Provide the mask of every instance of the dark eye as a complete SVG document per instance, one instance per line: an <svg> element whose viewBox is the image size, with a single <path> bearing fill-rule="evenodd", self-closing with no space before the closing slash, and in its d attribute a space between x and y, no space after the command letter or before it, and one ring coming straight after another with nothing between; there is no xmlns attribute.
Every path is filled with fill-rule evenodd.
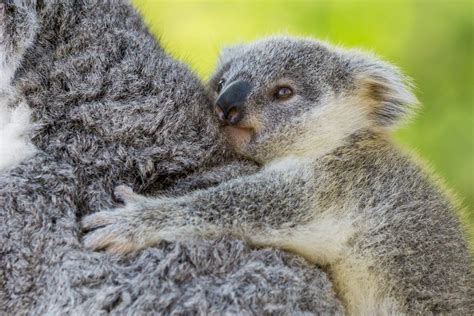
<svg viewBox="0 0 474 316"><path fill-rule="evenodd" d="M282 87L278 87L274 95L276 99L281 100L286 100L293 96L293 91L290 87L284 86Z"/></svg>
<svg viewBox="0 0 474 316"><path fill-rule="evenodd" d="M216 92L219 93L220 93L226 81L223 77L218 83L217 85Z"/></svg>

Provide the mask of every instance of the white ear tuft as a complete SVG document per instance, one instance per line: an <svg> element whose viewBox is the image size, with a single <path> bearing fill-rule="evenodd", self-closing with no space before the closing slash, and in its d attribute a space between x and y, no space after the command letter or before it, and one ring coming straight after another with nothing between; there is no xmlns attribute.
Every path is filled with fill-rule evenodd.
<svg viewBox="0 0 474 316"><path fill-rule="evenodd" d="M418 101L412 92L412 84L409 78L403 75L397 68L370 55L358 52L352 51L349 56L353 74L355 79L356 88L361 92L364 98L368 100L371 107L370 111L374 119L380 126L390 128L395 126L400 122L409 117L418 104Z"/></svg>

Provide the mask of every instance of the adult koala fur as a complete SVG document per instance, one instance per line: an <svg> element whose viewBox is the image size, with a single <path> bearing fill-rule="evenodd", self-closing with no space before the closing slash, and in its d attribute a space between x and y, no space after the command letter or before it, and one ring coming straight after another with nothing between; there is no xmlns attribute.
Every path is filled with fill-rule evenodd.
<svg viewBox="0 0 474 316"><path fill-rule="evenodd" d="M246 314L315 312L320 313L342 313L341 307L325 274L296 257L271 249L252 251L241 242L226 238L215 241L195 241L188 243L165 243L124 259L83 249L77 219L91 211L110 207L115 204L111 197L112 188L118 184L129 184L140 192L160 188L178 192L213 183L255 169L235 160L227 153L216 124L208 108L209 100L201 84L187 68L167 56L148 33L141 20L128 3L119 1L39 1L17 4L0 2L1 70L10 69L3 91L3 109L15 110L21 104L29 106L34 126L30 134L31 141L37 149L14 167L2 172L0 181L0 314L56 314L141 313L216 314L227 313ZM7 67L19 66L16 72ZM192 172L198 175L185 180Z"/></svg>

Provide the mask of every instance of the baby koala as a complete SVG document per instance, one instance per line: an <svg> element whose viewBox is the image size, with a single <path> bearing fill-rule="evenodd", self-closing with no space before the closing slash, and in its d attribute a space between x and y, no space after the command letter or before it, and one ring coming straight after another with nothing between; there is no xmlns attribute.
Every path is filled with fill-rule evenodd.
<svg viewBox="0 0 474 316"><path fill-rule="evenodd" d="M223 125L222 129L238 153L263 165L262 170L255 174L237 178L208 189L177 197L161 196L154 198L137 195L128 187L118 187L115 192L126 204L122 207L89 215L82 220L83 228L89 231L84 240L87 247L121 253L140 249L158 242L230 233L257 247L277 247L299 254L314 263L327 268L334 282L335 288L350 314L446 313L463 314L472 313L473 282L469 252L454 205L430 176L408 155L400 151L391 141L389 133L401 120L408 116L416 103L406 79L397 69L369 55L356 51L339 49L311 39L284 37L272 37L252 43L224 50L210 85L216 92L215 111Z"/></svg>

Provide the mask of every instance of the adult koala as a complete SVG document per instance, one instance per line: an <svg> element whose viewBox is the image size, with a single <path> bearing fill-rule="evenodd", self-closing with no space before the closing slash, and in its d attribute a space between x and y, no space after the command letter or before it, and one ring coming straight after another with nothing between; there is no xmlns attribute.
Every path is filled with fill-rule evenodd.
<svg viewBox="0 0 474 316"><path fill-rule="evenodd" d="M77 220L91 210L100 210L115 205L110 195L114 186L125 183L140 192L162 189L177 193L212 184L233 176L255 170L253 166L235 160L227 150L208 106L209 100L199 80L184 66L168 57L156 43L130 5L122 1L73 1L46 1L0 4L0 63L3 79L1 110L12 118L21 111L24 124L31 113L32 128L24 128L36 149L30 147L1 173L0 184L0 314L58 314L69 313L92 314L107 312L122 313L143 312L212 314L233 313L243 314L316 312L323 313L341 313L342 309L325 274L296 257L271 249L251 251L241 242L226 238L215 241L196 240L188 244L163 244L124 259L83 249Z"/></svg>

